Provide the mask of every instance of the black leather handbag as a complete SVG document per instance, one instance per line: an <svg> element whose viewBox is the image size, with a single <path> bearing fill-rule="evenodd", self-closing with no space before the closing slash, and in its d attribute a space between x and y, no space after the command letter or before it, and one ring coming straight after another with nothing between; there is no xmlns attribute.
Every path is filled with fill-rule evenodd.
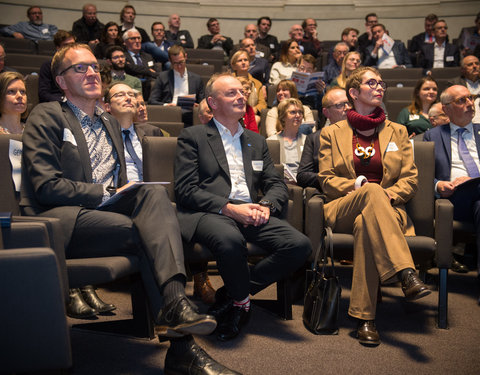
<svg viewBox="0 0 480 375"><path fill-rule="evenodd" d="M338 334L338 316L341 291L341 286L338 278L335 274L335 270L333 260L333 246L331 241L324 238L331 238L331 228L326 227L326 236L322 236L322 240L316 252L314 261L310 270L307 270L306 280L308 287L305 294L304 303L303 321L306 328L313 333L319 335L333 335ZM327 268L328 254L331 259L331 265L330 269ZM323 260L321 266L319 263L320 255Z"/></svg>

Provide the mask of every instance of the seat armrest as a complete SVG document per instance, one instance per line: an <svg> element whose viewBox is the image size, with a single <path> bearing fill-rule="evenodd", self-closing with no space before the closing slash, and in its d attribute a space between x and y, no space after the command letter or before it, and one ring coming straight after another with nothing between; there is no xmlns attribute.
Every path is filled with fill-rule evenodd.
<svg viewBox="0 0 480 375"><path fill-rule="evenodd" d="M321 196L315 195L308 200L307 205L305 221L305 233L310 240L312 245L312 249L316 249L320 243L323 231L324 225L324 212L323 210L324 202Z"/></svg>
<svg viewBox="0 0 480 375"><path fill-rule="evenodd" d="M437 243L437 249L436 260L438 268L450 268L452 259L453 229L453 205L448 199L437 199L435 202L435 239Z"/></svg>
<svg viewBox="0 0 480 375"><path fill-rule="evenodd" d="M289 201L291 201L291 204L289 204L287 218L288 222L295 228L299 231L303 232L304 205L303 198L303 190L300 186L287 184L289 196Z"/></svg>

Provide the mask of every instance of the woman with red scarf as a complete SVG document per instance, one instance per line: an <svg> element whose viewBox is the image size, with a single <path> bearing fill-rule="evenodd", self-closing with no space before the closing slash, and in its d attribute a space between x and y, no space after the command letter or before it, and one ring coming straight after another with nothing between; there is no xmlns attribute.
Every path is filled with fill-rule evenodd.
<svg viewBox="0 0 480 375"><path fill-rule="evenodd" d="M400 281L406 298L412 301L430 294L430 290L417 277L414 264L405 237L415 235L413 226L406 213L404 205L415 194L417 187L417 171L413 159L413 150L405 127L387 120L381 106L386 86L377 70L370 67L359 67L349 76L346 85L347 96L353 107L347 114L347 119L324 128L320 136L319 167L319 180L321 188L327 199L324 207L325 221L335 232L353 233L355 240L352 285L348 314L358 320L357 337L361 344L373 346L380 344L380 337L375 325L377 295L379 284Z"/></svg>

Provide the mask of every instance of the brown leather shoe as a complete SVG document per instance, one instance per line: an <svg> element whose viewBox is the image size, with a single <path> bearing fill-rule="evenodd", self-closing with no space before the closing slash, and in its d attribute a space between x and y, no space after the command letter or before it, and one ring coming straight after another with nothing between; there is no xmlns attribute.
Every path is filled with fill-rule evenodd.
<svg viewBox="0 0 480 375"><path fill-rule="evenodd" d="M431 292L427 286L421 281L413 270L404 271L401 280L402 290L407 300L414 300L419 299L430 294Z"/></svg>
<svg viewBox="0 0 480 375"><path fill-rule="evenodd" d="M359 320L356 336L361 344L368 346L376 346L380 344L380 337L375 325L375 320Z"/></svg>
<svg viewBox="0 0 480 375"><path fill-rule="evenodd" d="M215 290L212 286L208 277L207 272L201 272L193 275L194 283L194 297L199 298L206 304L211 305L215 302Z"/></svg>

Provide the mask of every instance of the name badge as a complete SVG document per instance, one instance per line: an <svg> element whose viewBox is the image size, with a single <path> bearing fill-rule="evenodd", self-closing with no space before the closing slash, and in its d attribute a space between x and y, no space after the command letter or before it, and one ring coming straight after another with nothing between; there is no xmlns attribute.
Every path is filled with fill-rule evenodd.
<svg viewBox="0 0 480 375"><path fill-rule="evenodd" d="M185 35L180 35L179 38L181 39L185 39Z"/></svg>
<svg viewBox="0 0 480 375"><path fill-rule="evenodd" d="M150 67L152 67L154 64L154 62L152 61L148 61L147 65Z"/></svg>
<svg viewBox="0 0 480 375"><path fill-rule="evenodd" d="M395 143L396 142L389 142L388 146L387 147L386 152L397 151L398 151L398 147L397 146Z"/></svg>
<svg viewBox="0 0 480 375"><path fill-rule="evenodd" d="M49 32L48 28L45 28L44 30L43 28L41 32L44 34L48 34Z"/></svg>
<svg viewBox="0 0 480 375"><path fill-rule="evenodd" d="M275 47L275 46L272 42L270 45L270 49L274 49Z"/></svg>
<svg viewBox="0 0 480 375"><path fill-rule="evenodd" d="M412 114L410 115L409 116L409 121L411 121L420 119L420 116L417 114Z"/></svg>
<svg viewBox="0 0 480 375"><path fill-rule="evenodd" d="M63 140L64 142L68 142L75 146L77 146L77 144L73 134L70 129L66 128L64 130L63 136Z"/></svg>
<svg viewBox="0 0 480 375"><path fill-rule="evenodd" d="M12 179L14 183L16 192L19 192L21 185L21 169L22 149L23 145L21 141L10 139L9 144L9 158L11 163L12 169Z"/></svg>
<svg viewBox="0 0 480 375"><path fill-rule="evenodd" d="M446 60L447 62L451 62L454 61L454 56L446 56Z"/></svg>
<svg viewBox="0 0 480 375"><path fill-rule="evenodd" d="M257 172L262 171L263 169L263 160L253 160L252 163L252 169Z"/></svg>

